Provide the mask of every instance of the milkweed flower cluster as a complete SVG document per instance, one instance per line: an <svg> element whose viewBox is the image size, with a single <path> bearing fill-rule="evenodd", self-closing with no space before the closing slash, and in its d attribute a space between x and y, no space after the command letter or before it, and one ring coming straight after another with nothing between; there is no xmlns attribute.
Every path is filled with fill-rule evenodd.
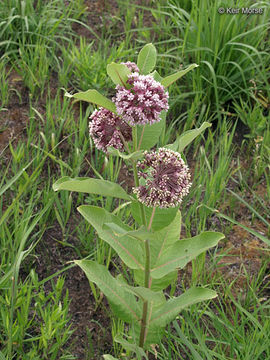
<svg viewBox="0 0 270 360"><path fill-rule="evenodd" d="M124 122L121 118L110 111L102 107L98 109L100 110L95 110L90 117L91 121L89 127L90 136L92 137L95 144L97 148L107 153L107 147L113 147L120 150L120 151L124 151L124 146L121 134L124 139L127 142L132 140L132 131L130 126Z"/></svg>
<svg viewBox="0 0 270 360"><path fill-rule="evenodd" d="M90 129L90 136L92 137L97 148L107 153L107 148L111 146L122 151L124 150L123 138L127 142L132 140L132 131L130 126L143 125L148 124L150 125L160 121L161 119L160 115L163 110L167 111L169 107L168 104L168 94L162 84L154 80L151 75L139 75L139 67L133 62L120 63L127 67L132 72L128 76L126 87L119 85L116 86L116 96L112 99L116 106L117 115L102 107L94 111L90 118L92 120L89 125Z"/></svg>
<svg viewBox="0 0 270 360"><path fill-rule="evenodd" d="M188 194L191 186L189 168L184 162L179 153L165 148L159 148L158 151L145 152L144 160L137 163L138 174L140 179L140 186L133 189L134 192L140 202L149 207L157 207L164 208L175 207L181 204L183 197Z"/></svg>
<svg viewBox="0 0 270 360"><path fill-rule="evenodd" d="M131 72L138 72L139 74L139 69L136 63L128 61L129 62L122 62L121 64L125 65Z"/></svg>
<svg viewBox="0 0 270 360"><path fill-rule="evenodd" d="M160 113L163 110L167 111L169 107L168 104L168 92L165 91L164 87L159 82L155 81L151 75L141 75L137 72L129 74L127 82L129 88L119 85L116 86L116 95L113 100L115 103L118 114L122 116L122 118L132 126L139 125L151 124L161 121Z"/></svg>

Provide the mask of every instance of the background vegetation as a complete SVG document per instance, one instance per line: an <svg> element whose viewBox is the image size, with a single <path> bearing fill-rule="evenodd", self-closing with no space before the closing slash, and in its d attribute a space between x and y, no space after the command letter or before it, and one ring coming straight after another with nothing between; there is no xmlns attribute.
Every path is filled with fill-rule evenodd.
<svg viewBox="0 0 270 360"><path fill-rule="evenodd" d="M0 294L0 359L99 359L105 353L124 358L120 345L112 342L112 337L123 330L123 324L110 316L111 325L106 324L109 309L100 292L91 284L91 290L83 274L68 261L88 257L106 265L116 274L126 270L114 258L114 254L104 242L97 238L92 228L77 214L76 206L83 203L101 203L103 198L53 192L52 185L60 176L93 176L116 181L127 187L132 187L126 166L94 149L88 134L88 123L93 107L80 103L73 104L64 95L65 90L72 92L94 88L106 95L112 94L113 85L106 77L106 67L109 62L134 60L139 49L146 43L153 42L158 50L158 70L163 76L194 62L200 66L170 88L170 110L167 117L167 127L160 140L160 145L164 145L182 131L197 127L204 121L212 121L212 126L184 154L192 171L193 187L183 206L183 234L194 235L206 229L225 232L226 238L218 248L194 261L185 271L179 272L179 280L172 289L168 289L168 295L195 284L210 284L220 295L217 300L184 311L167 331L166 341L156 346L148 358L169 359L223 359L264 360L270 358L269 278L270 188L269 168L270 146L269 97L269 5L267 1L236 0L234 7L263 8L263 15L219 15L218 8L228 6L226 2L217 0L119 1L2 0L0 8ZM107 210L115 210L112 199L105 204ZM122 208L118 215L129 218L130 214Z"/></svg>

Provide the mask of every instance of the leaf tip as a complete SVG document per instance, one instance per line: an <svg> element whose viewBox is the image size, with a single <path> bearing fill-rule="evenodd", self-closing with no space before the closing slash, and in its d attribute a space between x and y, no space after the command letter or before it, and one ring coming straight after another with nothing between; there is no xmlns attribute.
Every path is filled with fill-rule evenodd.
<svg viewBox="0 0 270 360"><path fill-rule="evenodd" d="M59 190L58 184L56 182L55 185L54 183L52 187L55 192Z"/></svg>
<svg viewBox="0 0 270 360"><path fill-rule="evenodd" d="M66 97L71 98L74 96L72 95L66 91L64 95Z"/></svg>

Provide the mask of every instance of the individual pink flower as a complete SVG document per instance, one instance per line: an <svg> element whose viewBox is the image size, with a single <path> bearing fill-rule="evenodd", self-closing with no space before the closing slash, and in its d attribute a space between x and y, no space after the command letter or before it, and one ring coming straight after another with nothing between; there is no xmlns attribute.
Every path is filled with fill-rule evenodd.
<svg viewBox="0 0 270 360"><path fill-rule="evenodd" d="M144 160L137 163L138 174L140 179L140 186L133 189L133 191L137 196L138 200L149 207L157 207L164 208L175 207L181 204L183 197L188 194L191 186L189 168L184 162L179 153L165 148L159 148L158 151L146 152Z"/></svg>
<svg viewBox="0 0 270 360"><path fill-rule="evenodd" d="M120 85L115 86L117 91L116 96L113 100L115 103L118 114L121 115L124 120L133 126L138 125L151 124L161 121L160 114L162 110L167 111L169 107L168 104L168 92L165 92L164 88L159 82L155 81L151 75L140 75L136 72L128 75L127 88Z"/></svg>
<svg viewBox="0 0 270 360"><path fill-rule="evenodd" d="M121 62L121 64L126 65L131 72L138 72L139 74L139 69L136 63L128 61L129 62Z"/></svg>
<svg viewBox="0 0 270 360"><path fill-rule="evenodd" d="M121 118L110 111L102 107L98 109L100 110L95 110L90 117L91 121L89 125L89 130L91 138L92 137L97 148L107 153L107 147L113 147L122 151L124 150L124 145L120 135L120 132L126 142L132 140L132 131L130 126L124 122Z"/></svg>

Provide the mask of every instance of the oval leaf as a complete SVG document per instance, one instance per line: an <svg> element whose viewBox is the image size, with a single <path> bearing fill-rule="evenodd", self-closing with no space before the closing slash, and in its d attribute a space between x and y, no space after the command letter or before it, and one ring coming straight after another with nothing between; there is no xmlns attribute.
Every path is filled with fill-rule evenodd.
<svg viewBox="0 0 270 360"><path fill-rule="evenodd" d="M129 236L128 232L132 229L126 225L116 216L111 214L104 209L94 206L87 205L83 205L78 208L78 210L85 219L94 227L97 232L99 237L108 243L117 253L123 262L132 269L139 269L144 270L144 253L142 249L142 245L140 240L134 237ZM120 235L125 234L124 237Z"/></svg>
<svg viewBox="0 0 270 360"><path fill-rule="evenodd" d="M112 309L116 316L117 316L124 321L129 323L137 321L136 322L140 320L140 311L135 297L123 287L118 282L110 273L105 266L96 263L96 262L89 260L75 260L74 262L84 271L89 281L95 283L105 295L108 299L110 303Z"/></svg>
<svg viewBox="0 0 270 360"><path fill-rule="evenodd" d="M104 359L105 360L120 360L116 358L109 354L105 354L103 355L102 355Z"/></svg>
<svg viewBox="0 0 270 360"><path fill-rule="evenodd" d="M204 122L201 126L201 127L197 129L189 130L180 135L173 144L166 145L165 147L174 151L182 152L187 145L189 144L199 135L207 128L211 126L213 124L206 122Z"/></svg>
<svg viewBox="0 0 270 360"><path fill-rule="evenodd" d="M188 239L180 240L176 242L171 246L165 250L157 260L157 261L151 268L151 277L156 278L161 278L178 268L182 268L190 261L195 258L200 254L212 247L216 245L224 236L222 233L209 231Z"/></svg>
<svg viewBox="0 0 270 360"><path fill-rule="evenodd" d="M108 154L115 156L118 156L124 159L125 160L138 160L143 157L143 150L136 151L130 154L125 154L119 151L119 150L112 147L108 147L107 150Z"/></svg>
<svg viewBox="0 0 270 360"><path fill-rule="evenodd" d="M217 293L215 291L203 288L191 288L179 297L171 299L164 304L157 312L153 314L151 318L149 324L151 328L151 326L158 327L164 327L168 324L185 308L199 302L211 299L217 297Z"/></svg>
<svg viewBox="0 0 270 360"><path fill-rule="evenodd" d="M143 125L137 126L138 135L138 148L144 150L148 150L155 146L156 145L163 130L166 124L166 112L163 110L160 115L161 120L158 122L151 125Z"/></svg>
<svg viewBox="0 0 270 360"><path fill-rule="evenodd" d="M151 344L159 342L162 335L167 324L168 324L185 308L193 304L203 301L211 299L217 296L216 292L208 289L200 288L191 288L182 295L176 298L171 299L166 302L162 305L157 307L150 307L149 312L148 324L145 336L144 348L148 349ZM136 322L135 326L135 330L138 334L138 325Z"/></svg>
<svg viewBox="0 0 270 360"><path fill-rule="evenodd" d="M163 228L169 225L174 219L177 213L178 209L179 208L172 208L164 209L156 208L155 215L152 223L152 227L151 228L155 231L161 230ZM143 225L141 219L140 207L138 201L133 201L131 207L131 211L132 215L137 222L141 225ZM145 210L147 225L149 222L152 214L153 208L147 207L143 205Z"/></svg>
<svg viewBox="0 0 270 360"><path fill-rule="evenodd" d="M195 64L191 64L184 70L179 71L175 73L164 78L161 82L161 83L165 88L169 86L183 76L191 70L199 66L200 65Z"/></svg>
<svg viewBox="0 0 270 360"><path fill-rule="evenodd" d="M177 281L178 271L176 270L161 278L157 279L151 278L151 285L150 289L154 291L159 291L167 288L168 286ZM135 271L134 269L134 279L136 283L140 286L144 286L144 271L136 269Z"/></svg>
<svg viewBox="0 0 270 360"><path fill-rule="evenodd" d="M161 83L162 79L163 79L159 73L155 70L155 71L150 74L154 79L155 81L156 79L156 81Z"/></svg>
<svg viewBox="0 0 270 360"><path fill-rule="evenodd" d="M63 177L54 183L53 186L54 191L65 190L95 194L105 196L109 196L129 200L134 198L130 197L122 187L116 183L105 180L89 178L74 178L74 179L67 177Z"/></svg>
<svg viewBox="0 0 270 360"><path fill-rule="evenodd" d="M137 64L140 70L140 73L144 75L149 74L154 68L156 63L157 53L155 46L151 43L149 43L143 47L139 53L137 61Z"/></svg>
<svg viewBox="0 0 270 360"><path fill-rule="evenodd" d="M122 64L117 64L113 62L111 64L107 65L107 72L110 77L115 84L118 85L118 84L125 87L126 86L126 82L128 78L128 75L132 73L131 72L126 65Z"/></svg>
<svg viewBox="0 0 270 360"><path fill-rule="evenodd" d="M74 93L76 94L72 95L66 92L65 96L74 98L83 101L89 102L95 104L99 106L107 109L114 113L116 113L116 107L114 103L110 100L98 92L98 91L91 89L84 92Z"/></svg>
<svg viewBox="0 0 270 360"><path fill-rule="evenodd" d="M145 359L148 360L148 356L145 354L144 350L137 345L132 343L131 343L123 338L120 334L118 334L114 337L114 341L121 344L122 345L124 349L134 352L137 354L139 353L141 358L141 359ZM135 360L134 358L133 360Z"/></svg>

